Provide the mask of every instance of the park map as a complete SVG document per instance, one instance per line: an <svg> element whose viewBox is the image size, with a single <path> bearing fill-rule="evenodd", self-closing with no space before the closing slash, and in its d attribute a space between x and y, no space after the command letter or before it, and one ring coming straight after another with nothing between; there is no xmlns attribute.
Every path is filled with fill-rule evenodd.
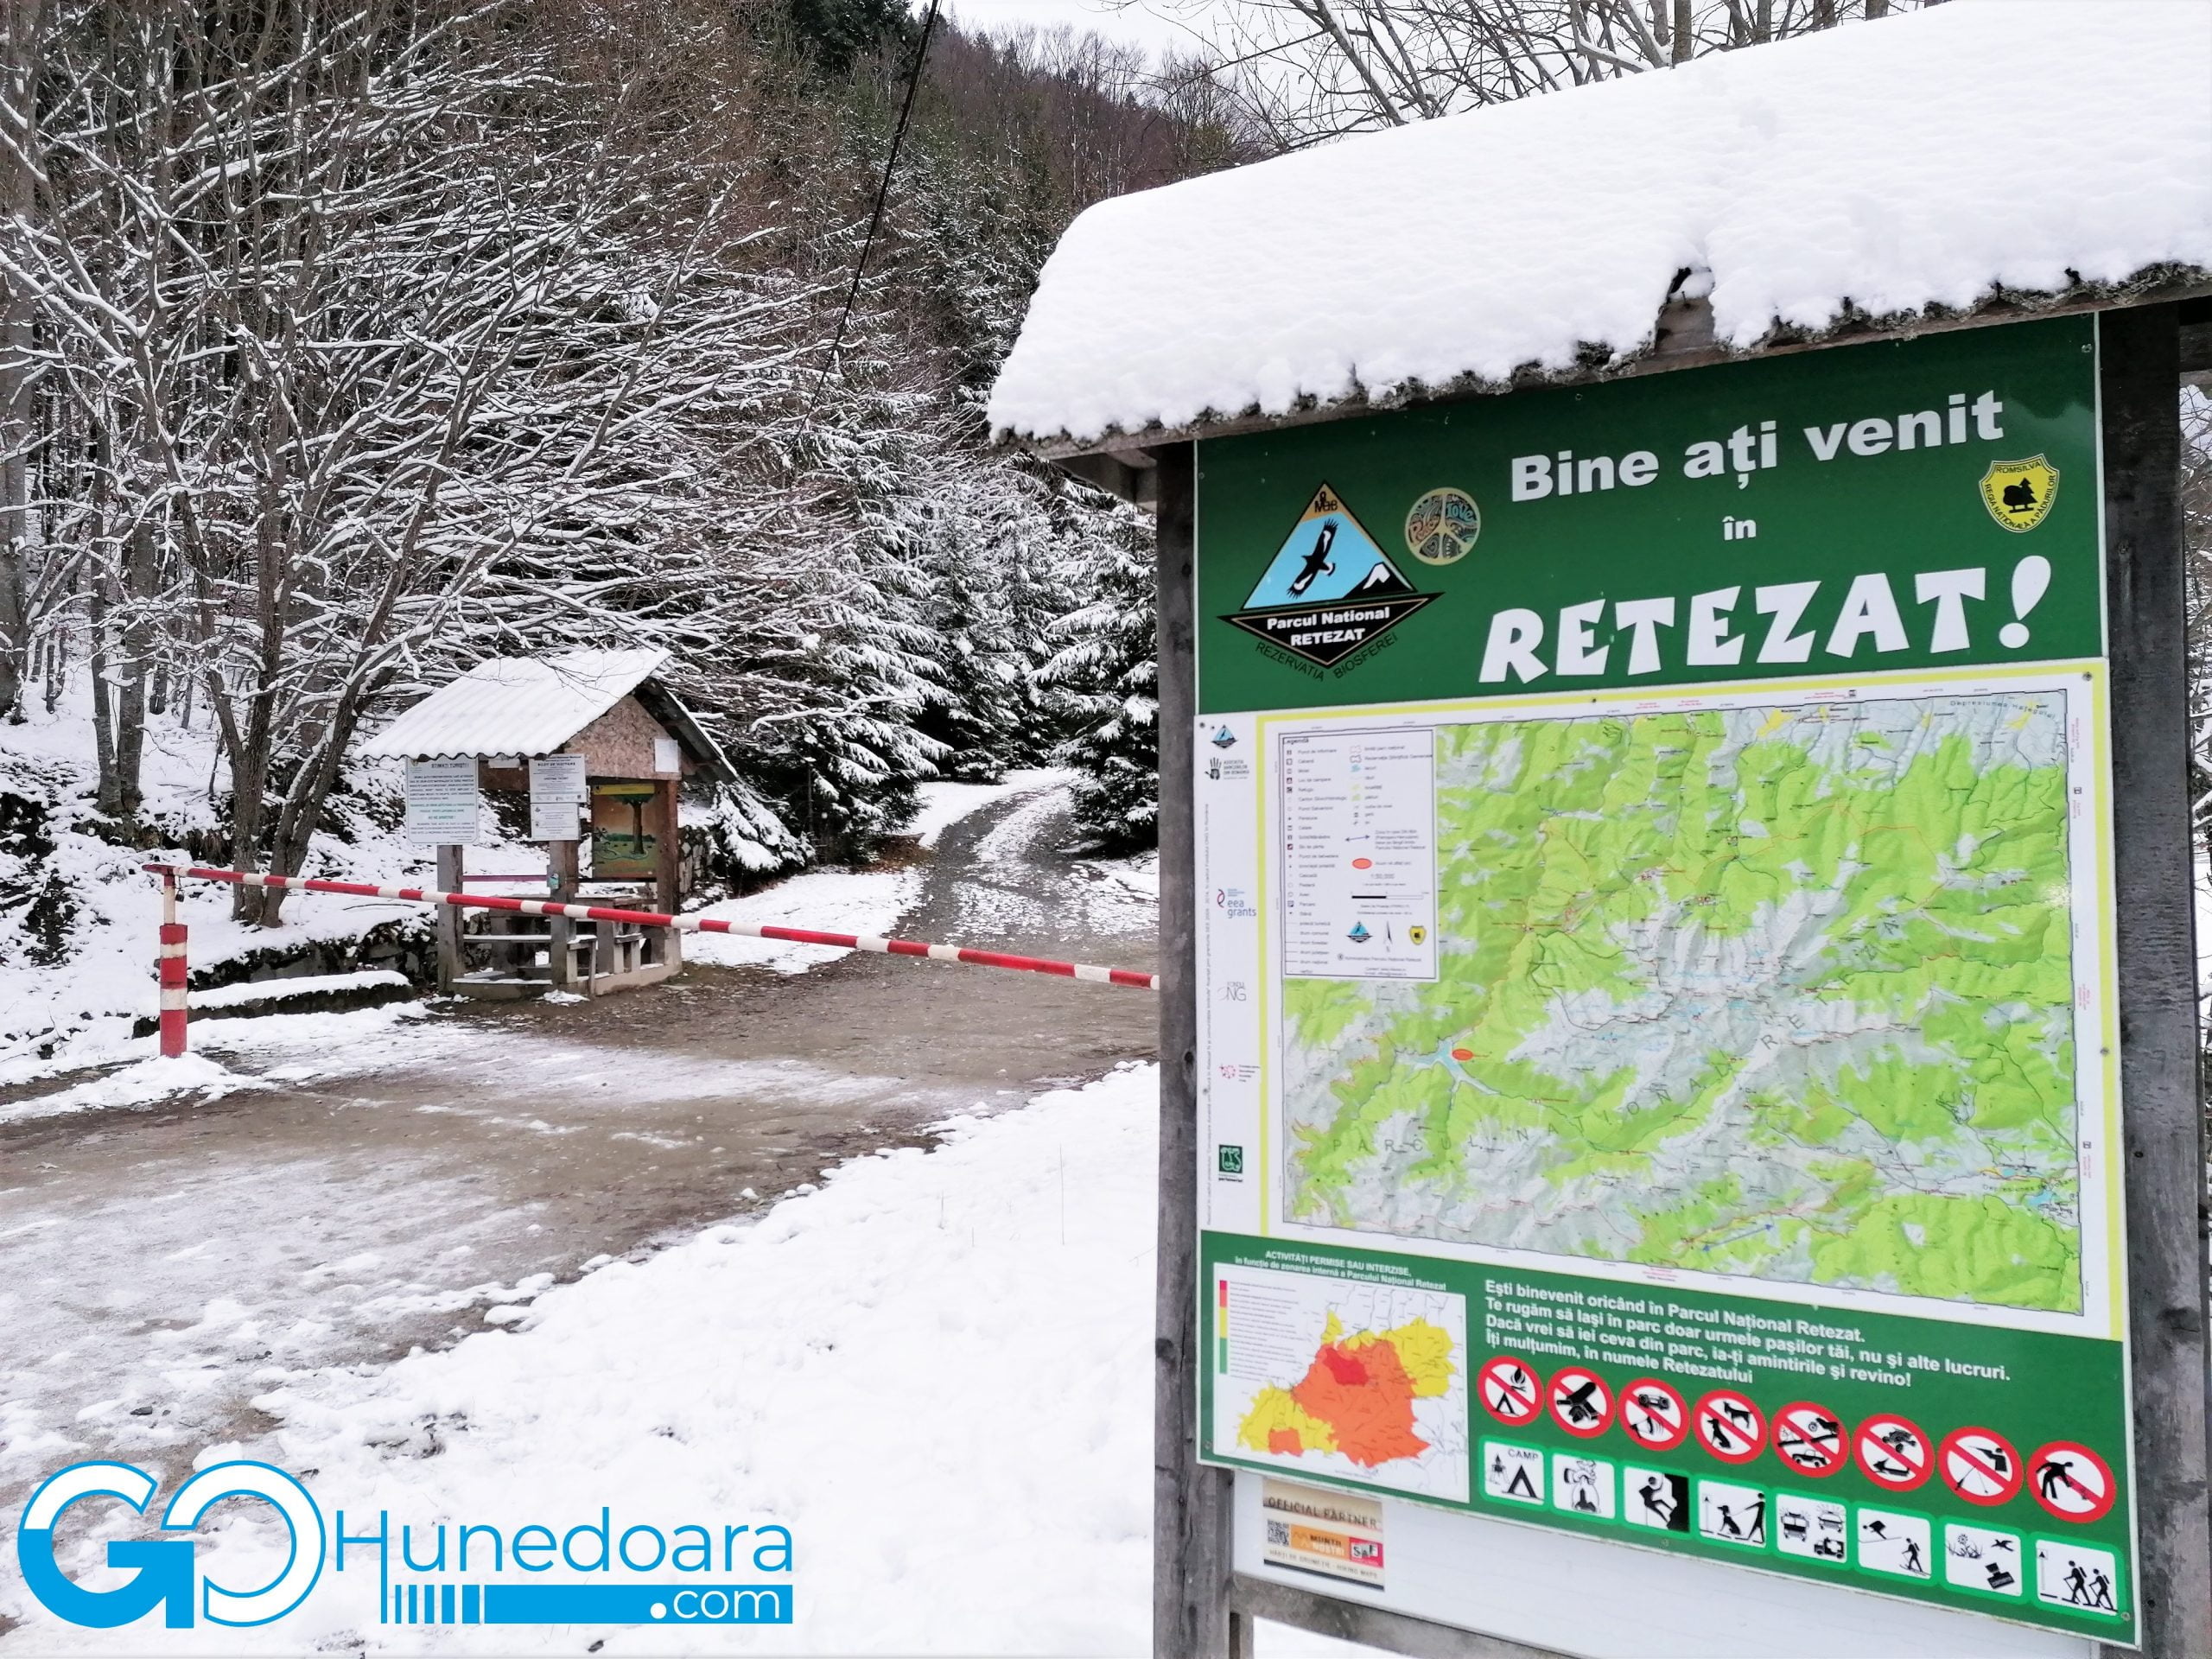
<svg viewBox="0 0 2212 1659"><path fill-rule="evenodd" d="M1303 978L1284 982L1281 1178L1287 1220L1325 1228L2021 1309L2072 1312L2082 1306L2065 694L2041 690L1450 723L1435 728L1439 975L1433 982Z"/></svg>

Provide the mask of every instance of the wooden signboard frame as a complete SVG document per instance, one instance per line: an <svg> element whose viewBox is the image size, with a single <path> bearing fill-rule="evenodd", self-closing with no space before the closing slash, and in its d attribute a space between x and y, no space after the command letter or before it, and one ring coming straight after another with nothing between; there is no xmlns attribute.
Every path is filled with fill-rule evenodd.
<svg viewBox="0 0 2212 1659"><path fill-rule="evenodd" d="M2192 298L2101 311L2101 388L2114 802L2118 963L2137 1503L2140 1524L2137 1591L2143 1651L2163 1659L2212 1659L2212 1497L2207 1495L2212 1398L2208 1393L2206 1150L2200 1079L2177 391L2186 365L2201 368L2212 302ZM1232 1544L1233 1472L1198 1462L1198 1003L1194 823L1194 447L1181 435L1139 453L1073 457L1075 470L1157 505L1160 766L1161 1103L1155 1399L1154 1651L1164 1659L1243 1659L1253 1651L1253 1622L1261 1618L1404 1654L1508 1659L1562 1659L1548 1650L1236 1572ZM1641 371L1693 365L1711 355L1688 352Z"/></svg>

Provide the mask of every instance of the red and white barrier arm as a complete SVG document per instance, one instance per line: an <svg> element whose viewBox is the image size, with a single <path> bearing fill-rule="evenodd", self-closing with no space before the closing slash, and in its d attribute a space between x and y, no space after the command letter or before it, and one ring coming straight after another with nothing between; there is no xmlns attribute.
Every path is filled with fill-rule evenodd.
<svg viewBox="0 0 2212 1659"><path fill-rule="evenodd" d="M616 922L821 945L1031 972L1157 991L1156 975L950 945L703 918L495 895L474 896L426 888L327 880L193 867L148 864L143 868L171 881L182 876L245 886L317 892L598 921Z"/></svg>

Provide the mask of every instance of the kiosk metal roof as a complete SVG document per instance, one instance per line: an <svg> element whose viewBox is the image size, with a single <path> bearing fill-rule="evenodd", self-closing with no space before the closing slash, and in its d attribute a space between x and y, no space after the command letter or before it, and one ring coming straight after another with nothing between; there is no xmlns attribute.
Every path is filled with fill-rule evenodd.
<svg viewBox="0 0 2212 1659"><path fill-rule="evenodd" d="M728 760L692 715L655 677L674 659L665 649L579 650L544 658L488 658L413 706L359 747L366 758L440 758L544 755L555 752L632 693L703 768L728 776Z"/></svg>

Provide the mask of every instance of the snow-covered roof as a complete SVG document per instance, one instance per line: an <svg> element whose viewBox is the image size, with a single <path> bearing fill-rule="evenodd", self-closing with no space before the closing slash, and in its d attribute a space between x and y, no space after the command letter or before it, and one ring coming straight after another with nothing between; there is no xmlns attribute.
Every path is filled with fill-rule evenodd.
<svg viewBox="0 0 2212 1659"><path fill-rule="evenodd" d="M2212 7L2190 0L1954 0L1954 3L1400 128L1097 204L1074 221L1052 257L988 406L998 432L1068 450L1100 438L1338 403L1502 385L1529 367L1557 372L1649 349L1659 310L1685 270L1708 289L1718 341L1748 348L1783 327L1817 333L1852 316L1885 318L2161 276L2186 283L2212 276Z"/></svg>
<svg viewBox="0 0 2212 1659"><path fill-rule="evenodd" d="M671 661L671 652L655 648L613 651L575 651L547 658L487 659L414 705L359 748L366 757L406 758L529 756L554 753ZM710 747L703 760L721 758Z"/></svg>

